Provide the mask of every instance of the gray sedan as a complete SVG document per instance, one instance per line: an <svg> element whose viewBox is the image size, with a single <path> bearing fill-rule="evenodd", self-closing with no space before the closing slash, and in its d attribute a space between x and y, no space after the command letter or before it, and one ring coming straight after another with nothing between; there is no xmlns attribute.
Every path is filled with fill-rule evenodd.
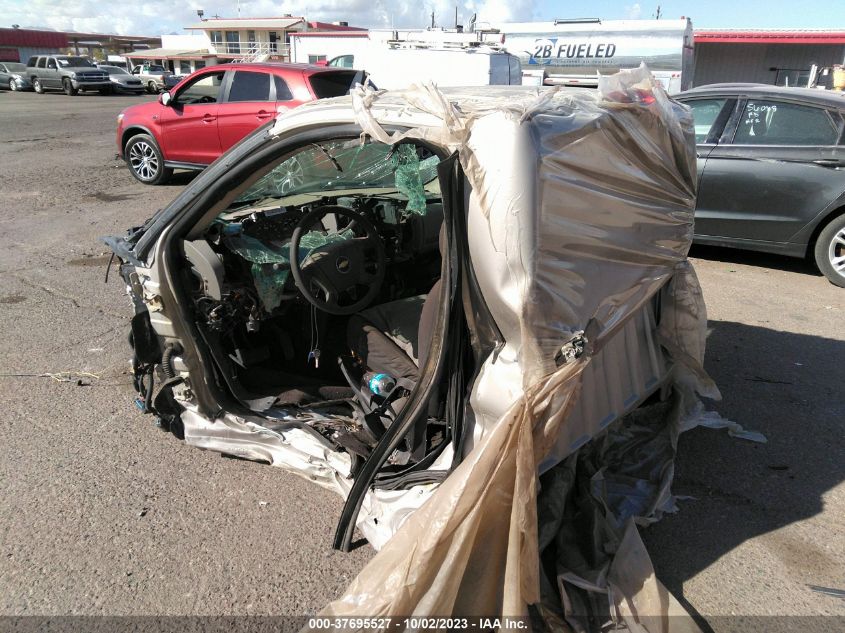
<svg viewBox="0 0 845 633"><path fill-rule="evenodd" d="M136 77L129 73L124 69L116 66L108 65L99 65L100 69L106 71L109 75L112 91L115 93L141 95L144 91L144 87L141 81Z"/></svg>
<svg viewBox="0 0 845 633"><path fill-rule="evenodd" d="M717 84L694 89L680 94L676 98L690 107L694 116L699 187L695 219L695 242L782 254L797 257L812 257L821 272L835 285L845 287L845 145L842 140L845 129L845 95L825 91L750 84Z"/></svg>
<svg viewBox="0 0 845 633"><path fill-rule="evenodd" d="M26 65L21 63L13 62L4 62L0 64L0 88L8 89L13 91L28 90L32 90L32 86L26 78Z"/></svg>

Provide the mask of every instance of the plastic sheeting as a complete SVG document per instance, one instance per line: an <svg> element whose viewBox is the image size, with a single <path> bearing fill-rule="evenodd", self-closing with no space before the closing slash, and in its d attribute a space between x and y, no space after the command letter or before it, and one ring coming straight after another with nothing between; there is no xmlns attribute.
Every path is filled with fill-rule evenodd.
<svg viewBox="0 0 845 633"><path fill-rule="evenodd" d="M683 615L681 608L656 579L635 525L657 521L663 513L677 510L670 490L673 474L675 453L688 394L676 388L669 400L644 406L632 412L593 443L584 447L541 477L542 488L538 501L542 599L537 611L544 628L556 630L563 621L575 632L598 630L596 623L613 618L618 628L638 629L642 615L654 617L663 611L658 605L669 607L674 615ZM693 623L686 618L673 618L674 630L696 630ZM641 588L640 605L633 609L625 602L636 593L630 585ZM646 630L661 630L652 623L645 623Z"/></svg>
<svg viewBox="0 0 845 633"><path fill-rule="evenodd" d="M268 312L273 310L281 303L285 284L289 273L289 260L287 250L280 248L275 248L256 238L239 233L232 235L225 235L223 239L227 248L236 253L251 264L250 271L256 291L263 306Z"/></svg>
<svg viewBox="0 0 845 633"><path fill-rule="evenodd" d="M706 313L697 280L685 257L691 241L695 190L694 146L689 112L669 100L644 68L604 79L599 91L510 91L444 95L430 85L395 96L359 89L352 102L360 125L373 139L392 144L403 138L421 138L457 151L474 196L489 221L487 238L500 262L498 283L481 289L507 344L496 359L486 359L481 378L498 387L498 401L475 399L487 412L501 411L462 462L354 580L342 597L325 608L323 615L357 616L404 615L528 615L530 605L541 605L540 545L538 539L538 465L561 434L568 432L567 419L579 395L582 373L598 350L638 311L659 293L662 298L659 336L674 367L670 382L690 400L698 394L719 395L702 368ZM611 603L633 631L665 631L663 616L678 609L657 581L632 522L634 517L672 509L665 482L639 500L623 492L608 498L628 525L608 532L607 543L616 543L600 589L617 588ZM384 123L403 120L390 112L401 102L433 121L396 135L385 132ZM579 331L587 334L583 354L558 368L555 359L561 348ZM673 619L675 628L695 630L693 622ZM494 265L471 252L475 266ZM520 380L523 389L513 392L514 380ZM507 393L517 394L510 402L500 400Z"/></svg>
<svg viewBox="0 0 845 633"><path fill-rule="evenodd" d="M554 600L541 600L540 550L537 497L538 491L537 466L561 430L579 392L579 377L590 359L586 354L528 388L494 428L370 562L339 599L327 606L322 615L352 616L409 614L420 615L486 615L527 616L529 604L539 607L548 626L554 624ZM618 474L605 499L611 519L596 546L612 553L603 564L562 574L567 581L585 591L606 595L620 619L634 631L697 631L695 624L687 617L662 618L666 615L683 616L683 610L655 578L647 555L633 525L634 518L646 523L675 508L669 489L671 458L677 433L687 426L687 408L697 401L695 393L681 382L676 386L686 400L674 403L672 413L656 417L672 423L660 451L647 450L650 461L632 460L639 469L655 466L659 476L639 476L644 484L625 485ZM690 265L680 264L661 306L669 324L665 333L679 342L679 356L674 358L679 373L699 374L704 348L696 349L694 338L688 346L682 333L703 331L707 317L700 303L675 301L677 296L696 297L701 293ZM566 460L550 473L566 472ZM544 515L546 531L554 517ZM647 412L641 414L647 419L656 419ZM573 605L571 615L581 615ZM706 387L696 384L699 394Z"/></svg>
<svg viewBox="0 0 845 633"><path fill-rule="evenodd" d="M436 177L436 168L440 161L438 157L432 156L420 162L417 148L412 145L404 144L397 147L394 157L396 162L395 183L398 190L407 197L406 211L419 215L425 214L427 207L427 201L424 187L426 182Z"/></svg>
<svg viewBox="0 0 845 633"><path fill-rule="evenodd" d="M250 270L255 288L261 302L266 311L270 312L280 305L284 294L284 287L290 272L289 244L268 243L257 238L244 234L238 230L224 234L223 241L227 248L252 264ZM335 233L325 233L315 230L307 233L300 239L299 261L303 262L313 250L329 243L351 239L355 235L350 231L342 231ZM235 223L227 226L237 226Z"/></svg>

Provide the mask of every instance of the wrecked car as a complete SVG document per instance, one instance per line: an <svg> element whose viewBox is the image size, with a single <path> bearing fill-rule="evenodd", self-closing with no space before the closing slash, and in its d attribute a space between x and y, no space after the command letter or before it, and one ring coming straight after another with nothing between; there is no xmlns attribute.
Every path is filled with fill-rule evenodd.
<svg viewBox="0 0 845 633"><path fill-rule="evenodd" d="M701 367L707 313L688 257L695 203L694 139L689 111L666 96L644 68L603 79L599 90L488 87L439 91L431 85L394 93L357 87L351 96L305 104L251 135L216 161L163 210L124 236L108 238L135 309L130 338L138 406L187 444L284 468L339 493L344 499L333 547L348 550L356 526L380 552L332 611L336 613L523 613L540 598L537 571L537 476L550 471L642 406L659 406L688 415L696 393L718 394ZM651 511L669 506L668 486ZM683 392L685 405L664 404ZM476 571L469 585L458 580Z"/></svg>

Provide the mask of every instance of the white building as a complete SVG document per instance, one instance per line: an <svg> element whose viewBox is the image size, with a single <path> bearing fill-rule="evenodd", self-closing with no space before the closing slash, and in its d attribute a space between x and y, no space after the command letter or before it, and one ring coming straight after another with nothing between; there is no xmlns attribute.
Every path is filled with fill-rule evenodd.
<svg viewBox="0 0 845 633"><path fill-rule="evenodd" d="M186 27L186 30L204 33L210 42L209 51L216 56L220 62L239 60L256 60L277 59L281 61L289 61L289 39L292 32L307 31L309 25L305 18L286 15L280 18L210 18Z"/></svg>
<svg viewBox="0 0 845 633"><path fill-rule="evenodd" d="M208 65L238 61L291 61L290 39L293 34L316 30L324 32L362 33L366 35L366 30L348 26L345 22L335 23L312 22L300 17L286 15L278 18L209 18L184 28L192 33L188 35L162 35L162 48L149 50L132 58L133 63L150 62L160 64L177 74L187 74Z"/></svg>

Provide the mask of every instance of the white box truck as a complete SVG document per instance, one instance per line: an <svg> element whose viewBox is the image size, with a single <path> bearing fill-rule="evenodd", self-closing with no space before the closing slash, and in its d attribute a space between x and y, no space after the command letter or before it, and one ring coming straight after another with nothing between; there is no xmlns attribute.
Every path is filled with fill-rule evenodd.
<svg viewBox="0 0 845 633"><path fill-rule="evenodd" d="M365 34L358 32L322 33L308 32L291 35L292 60L296 62L317 63L366 71L377 87L387 89L401 88L424 81L432 81L440 87L461 87L491 85L520 85L522 78L521 60L493 42L483 42L474 34L459 34L443 32L373 30Z"/></svg>
<svg viewBox="0 0 845 633"><path fill-rule="evenodd" d="M353 67L367 72L373 84L380 89L393 89L402 88L424 81L431 81L440 87L461 87L491 85L520 85L522 81L522 69L520 61L516 56L500 49L488 46L455 47L432 45L418 45L405 42L401 44L371 42L367 48L356 55L352 63Z"/></svg>

